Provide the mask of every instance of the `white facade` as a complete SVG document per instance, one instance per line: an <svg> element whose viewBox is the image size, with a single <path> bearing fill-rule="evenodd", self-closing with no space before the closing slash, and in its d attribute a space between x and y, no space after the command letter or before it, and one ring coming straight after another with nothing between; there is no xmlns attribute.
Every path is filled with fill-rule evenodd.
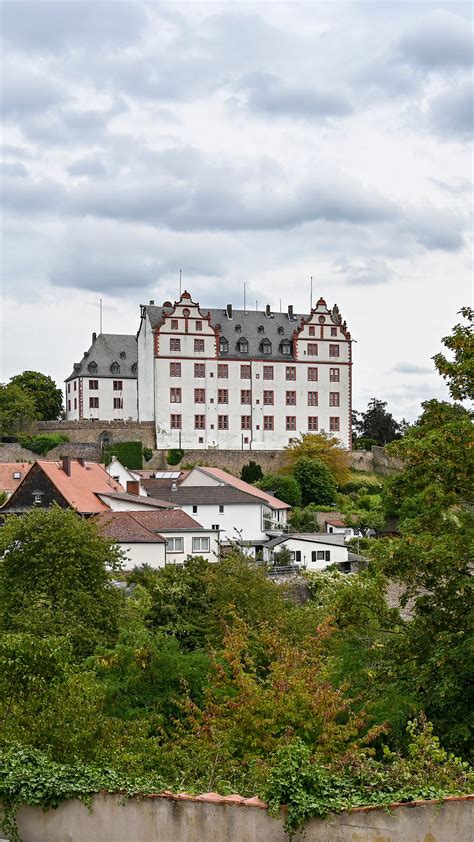
<svg viewBox="0 0 474 842"><path fill-rule="evenodd" d="M183 564L188 557L199 556L210 562L218 562L219 554L219 544L218 533L202 530L191 531L175 529L177 530L163 530L160 534L166 541L148 542L118 542L125 557L124 570L130 570L145 563L154 569L162 568L167 564Z"/></svg>
<svg viewBox="0 0 474 842"><path fill-rule="evenodd" d="M106 468L107 473L115 480L126 490L128 482L138 483L138 495L146 497L148 496L146 490L142 487L140 474L137 473L127 468L120 462L116 456L112 456L110 463Z"/></svg>
<svg viewBox="0 0 474 842"><path fill-rule="evenodd" d="M301 536L289 534L282 542L275 546L265 546L263 553L263 561L272 562L275 554L284 548L289 550L292 554L292 562L310 571L316 571L323 570L333 564L349 562L348 550L341 535L340 544L337 539L333 542L319 538L318 534Z"/></svg>
<svg viewBox="0 0 474 842"><path fill-rule="evenodd" d="M261 501L255 500L255 503L244 504L240 503L202 504L199 500L199 490L196 488L196 504L180 504L180 508L190 516L197 519L204 528L213 530L220 538L221 543L227 544L232 543L240 544L249 543L264 544L268 539L267 531L270 531L270 524L274 525L274 520L270 520L272 513Z"/></svg>
<svg viewBox="0 0 474 842"><path fill-rule="evenodd" d="M99 419L104 421L123 420L137 420L137 378L124 378L119 375L115 378L91 375L86 377L78 377L68 381L66 385L66 420L92 420Z"/></svg>

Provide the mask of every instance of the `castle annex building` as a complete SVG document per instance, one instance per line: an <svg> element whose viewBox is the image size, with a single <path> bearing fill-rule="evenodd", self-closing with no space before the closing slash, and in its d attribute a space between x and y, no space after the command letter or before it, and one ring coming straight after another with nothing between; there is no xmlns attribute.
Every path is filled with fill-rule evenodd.
<svg viewBox="0 0 474 842"><path fill-rule="evenodd" d="M347 448L351 447L351 337L336 305L330 310L323 298L319 299L309 315L294 314L291 306L286 313L273 313L268 304L265 311L234 310L230 304L224 309L204 309L185 291L178 302L142 305L140 325L136 336L103 334L92 336L92 344L66 381L66 419L134 420L155 422L157 448L274 450L283 448L300 433L325 431L338 437Z"/></svg>

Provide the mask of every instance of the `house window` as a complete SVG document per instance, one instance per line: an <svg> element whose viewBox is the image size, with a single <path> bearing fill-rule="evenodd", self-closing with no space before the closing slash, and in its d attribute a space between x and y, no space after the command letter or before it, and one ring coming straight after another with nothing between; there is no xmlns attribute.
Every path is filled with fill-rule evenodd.
<svg viewBox="0 0 474 842"><path fill-rule="evenodd" d="M178 330L179 328L179 323L177 319L172 319L171 322L171 329L174 330Z"/></svg>
<svg viewBox="0 0 474 842"><path fill-rule="evenodd" d="M309 391L311 392L308 392L308 406L318 406L318 392L313 391Z"/></svg>
<svg viewBox="0 0 474 842"><path fill-rule="evenodd" d="M339 431L340 429L340 418L338 417L330 417L329 420L329 427L330 431Z"/></svg>
<svg viewBox="0 0 474 842"><path fill-rule="evenodd" d="M309 336L315 336L315 327L316 326L313 325L309 326Z"/></svg>
<svg viewBox="0 0 474 842"><path fill-rule="evenodd" d="M70 393L70 382L68 382L67 387L67 392Z"/></svg>
<svg viewBox="0 0 474 842"><path fill-rule="evenodd" d="M332 357L339 357L340 354L339 349L339 345L334 344L330 344L329 347L329 356Z"/></svg>
<svg viewBox="0 0 474 842"><path fill-rule="evenodd" d="M243 415L242 417L241 415L241 429L246 430L250 430L251 428L251 416L247 415Z"/></svg>
<svg viewBox="0 0 474 842"><path fill-rule="evenodd" d="M93 362L89 363L88 368L89 373L93 374L97 373L98 367L96 362L95 361L91 361Z"/></svg>
<svg viewBox="0 0 474 842"><path fill-rule="evenodd" d="M170 362L170 377L181 377L181 363L175 362Z"/></svg>
<svg viewBox="0 0 474 842"><path fill-rule="evenodd" d="M72 410L71 409L71 400L68 400L68 411Z"/></svg>
<svg viewBox="0 0 474 842"><path fill-rule="evenodd" d="M97 397L90 397L89 400L89 408L99 408L99 398Z"/></svg>
<svg viewBox="0 0 474 842"><path fill-rule="evenodd" d="M183 537L174 537L170 538L166 541L166 552L170 552L181 553L183 552Z"/></svg>
<svg viewBox="0 0 474 842"><path fill-rule="evenodd" d="M77 398L75 398L74 401L74 409L77 409Z"/></svg>
<svg viewBox="0 0 474 842"><path fill-rule="evenodd" d="M296 417L294 416L287 416L286 419L286 430L295 431L296 429Z"/></svg>
<svg viewBox="0 0 474 842"><path fill-rule="evenodd" d="M121 380L114 380L113 383L113 390L116 391L122 391L123 389L123 381Z"/></svg>
<svg viewBox="0 0 474 842"><path fill-rule="evenodd" d="M198 430L202 430L205 429L205 415L195 415L194 418L194 428Z"/></svg>
<svg viewBox="0 0 474 842"><path fill-rule="evenodd" d="M274 392L270 390L264 390L263 395L263 401L264 405L273 405L274 403Z"/></svg>
<svg viewBox="0 0 474 842"><path fill-rule="evenodd" d="M296 380L296 367L294 366L286 366L286 378L287 382L288 380L292 381Z"/></svg>
<svg viewBox="0 0 474 842"><path fill-rule="evenodd" d="M307 377L308 381L317 381L318 379L318 369L315 367L308 367L307 372Z"/></svg>
<svg viewBox="0 0 474 842"><path fill-rule="evenodd" d="M246 355L249 351L249 347L248 342L245 338L240 338L237 344L238 349L240 353L245 353Z"/></svg>
<svg viewBox="0 0 474 842"><path fill-rule="evenodd" d="M296 405L296 391L286 391L286 405Z"/></svg>
<svg viewBox="0 0 474 842"><path fill-rule="evenodd" d="M181 388L177 388L174 387L170 388L170 403L181 403Z"/></svg>
<svg viewBox="0 0 474 842"><path fill-rule="evenodd" d="M201 320L197 320L195 323L195 327L196 331L202 331L202 322Z"/></svg>
<svg viewBox="0 0 474 842"><path fill-rule="evenodd" d="M318 345L315 343L308 343L307 347L307 351L308 355L310 355L314 356L318 354Z"/></svg>
<svg viewBox="0 0 474 842"><path fill-rule="evenodd" d="M171 414L170 419L170 428L173 429L179 429L179 431L182 427L182 416L179 414Z"/></svg>
<svg viewBox="0 0 474 842"><path fill-rule="evenodd" d="M263 366L263 379L268 380L273 380L274 378L274 367L272 366Z"/></svg>
<svg viewBox="0 0 474 842"><path fill-rule="evenodd" d="M210 539L207 537L192 537L192 552L209 552L210 546Z"/></svg>
<svg viewBox="0 0 474 842"><path fill-rule="evenodd" d="M219 341L219 349L221 354L228 354L229 349L229 345L228 341L225 337L221 337Z"/></svg>
<svg viewBox="0 0 474 842"><path fill-rule="evenodd" d="M212 524L211 527L212 530L215 531L219 531L220 527L219 524Z"/></svg>
<svg viewBox="0 0 474 842"><path fill-rule="evenodd" d="M217 371L218 378L228 378L228 365L226 364L218 364Z"/></svg>
<svg viewBox="0 0 474 842"><path fill-rule="evenodd" d="M330 550L326 550L324 551L320 551L312 552L312 561L330 561Z"/></svg>
<svg viewBox="0 0 474 842"><path fill-rule="evenodd" d="M272 350L272 345L270 341L266 339L261 343L262 352L266 355L267 355L271 354Z"/></svg>
<svg viewBox="0 0 474 842"><path fill-rule="evenodd" d="M266 430L273 431L274 429L274 416L264 416L263 419L263 429Z"/></svg>
<svg viewBox="0 0 474 842"><path fill-rule="evenodd" d="M192 512L193 514L197 514L198 512L198 507L197 505L193 505L192 508Z"/></svg>
<svg viewBox="0 0 474 842"><path fill-rule="evenodd" d="M329 378L330 382L339 382L340 380L340 369L338 368L330 368L329 371Z"/></svg>
<svg viewBox="0 0 474 842"><path fill-rule="evenodd" d="M228 430L228 415L219 415L218 418L218 429L221 430Z"/></svg>
<svg viewBox="0 0 474 842"><path fill-rule="evenodd" d="M280 347L281 353L284 355L290 355L291 353L291 343L287 340L285 340L281 342Z"/></svg>
<svg viewBox="0 0 474 842"><path fill-rule="evenodd" d="M250 379L251 377L251 366L249 365L241 365L240 368L240 375L241 379Z"/></svg>
<svg viewBox="0 0 474 842"><path fill-rule="evenodd" d="M251 404L251 390L241 390L241 404Z"/></svg>
<svg viewBox="0 0 474 842"><path fill-rule="evenodd" d="M339 407L340 405L340 393L338 392L330 392L329 395L329 404L330 406Z"/></svg>
<svg viewBox="0 0 474 842"><path fill-rule="evenodd" d="M110 370L112 374L116 374L120 373L120 366L118 363L114 361L111 365L110 368Z"/></svg>
<svg viewBox="0 0 474 842"><path fill-rule="evenodd" d="M77 382L75 379L74 384L74 391L77 391Z"/></svg>
<svg viewBox="0 0 474 842"><path fill-rule="evenodd" d="M197 378L204 378L205 376L205 364L203 363L195 363L194 366L194 377Z"/></svg>
<svg viewBox="0 0 474 842"><path fill-rule="evenodd" d="M219 513L222 514L224 513L224 505L220 504L219 507Z"/></svg>
<svg viewBox="0 0 474 842"><path fill-rule="evenodd" d="M218 403L221 404L227 404L228 402L228 390L226 389L218 389Z"/></svg>
<svg viewBox="0 0 474 842"><path fill-rule="evenodd" d="M194 352L204 352L205 348L205 346L204 339L194 339Z"/></svg>
<svg viewBox="0 0 474 842"><path fill-rule="evenodd" d="M197 388L195 389L194 390L194 402L197 403L205 403L205 389Z"/></svg>
<svg viewBox="0 0 474 842"><path fill-rule="evenodd" d="M308 430L311 431L317 431L318 429L318 417L314 416L309 416L308 419Z"/></svg>
<svg viewBox="0 0 474 842"><path fill-rule="evenodd" d="M335 327L331 327L331 335L332 337L336 337L337 335L337 328Z"/></svg>
<svg viewBox="0 0 474 842"><path fill-rule="evenodd" d="M34 504L41 504L43 497L43 492L33 492L33 498Z"/></svg>
<svg viewBox="0 0 474 842"><path fill-rule="evenodd" d="M89 380L89 390L98 390L99 386L98 384L98 380Z"/></svg>
<svg viewBox="0 0 474 842"><path fill-rule="evenodd" d="M123 398L119 397L114 397L113 400L113 408L116 409L123 409Z"/></svg>
<svg viewBox="0 0 474 842"><path fill-rule="evenodd" d="M170 351L173 352L180 351L181 349L181 342L180 338L171 338L170 341Z"/></svg>

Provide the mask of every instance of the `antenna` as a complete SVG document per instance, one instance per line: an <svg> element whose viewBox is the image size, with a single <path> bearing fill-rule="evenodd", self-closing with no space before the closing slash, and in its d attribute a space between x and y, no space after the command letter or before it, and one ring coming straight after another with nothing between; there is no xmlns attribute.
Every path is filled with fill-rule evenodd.
<svg viewBox="0 0 474 842"><path fill-rule="evenodd" d="M281 298L279 299L280 305L280 314L282 311L282 302Z"/></svg>
<svg viewBox="0 0 474 842"><path fill-rule="evenodd" d="M246 307L246 282L244 282L243 285L243 307L245 313Z"/></svg>
<svg viewBox="0 0 474 842"><path fill-rule="evenodd" d="M102 316L102 298L100 298L100 334L102 334L103 319Z"/></svg>
<svg viewBox="0 0 474 842"><path fill-rule="evenodd" d="M258 300L256 300L256 311L258 311Z"/></svg>
<svg viewBox="0 0 474 842"><path fill-rule="evenodd" d="M181 300L182 282L182 271L180 268L179 273L179 292L180 300Z"/></svg>
<svg viewBox="0 0 474 842"><path fill-rule="evenodd" d="M311 276L310 281L310 312L311 312L313 304L313 276Z"/></svg>

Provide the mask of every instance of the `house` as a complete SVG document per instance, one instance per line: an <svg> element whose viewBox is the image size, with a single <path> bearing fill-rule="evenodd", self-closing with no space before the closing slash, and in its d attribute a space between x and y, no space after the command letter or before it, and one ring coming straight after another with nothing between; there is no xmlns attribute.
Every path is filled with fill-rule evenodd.
<svg viewBox="0 0 474 842"><path fill-rule="evenodd" d="M186 473L180 482L174 482L166 486L154 479L143 480L143 485L152 497L156 495L178 506L191 516L197 518L202 525L220 533L221 546L236 544L248 555L254 557L268 540L269 535L283 532L286 527L287 517L290 506L277 498L219 469L198 466Z"/></svg>
<svg viewBox="0 0 474 842"><path fill-rule="evenodd" d="M66 420L98 419L103 420L137 420L137 341L135 336L129 335L93 333L89 350L85 351L80 362L74 364L72 372L65 382Z"/></svg>
<svg viewBox="0 0 474 842"><path fill-rule="evenodd" d="M116 456L112 456L110 463L106 466L106 470L109 475L125 489L130 493L145 497L149 495L142 486L141 482L142 476L138 471L133 471L122 464Z"/></svg>
<svg viewBox="0 0 474 842"><path fill-rule="evenodd" d="M198 522L179 509L171 510L160 510L117 512L102 512L93 516L93 520L97 525L101 534L116 541L122 549L125 559L125 569L131 569L144 563L155 569L171 564L181 564L190 556L200 556L211 562L219 560L219 533L202 527Z"/></svg>
<svg viewBox="0 0 474 842"><path fill-rule="evenodd" d="M6 499L8 500L31 468L31 463L25 462L19 462L9 463L0 463L0 492L4 492L6 495Z"/></svg>
<svg viewBox="0 0 474 842"><path fill-rule="evenodd" d="M63 508L73 507L82 515L87 516L103 511L114 510L135 510L169 508L175 507L168 502L132 494L127 494L123 487L108 474L103 465L81 459L74 460L65 456L61 461L39 460L35 462L2 508L2 513L21 513L29 511L33 507L49 508L54 502Z"/></svg>
<svg viewBox="0 0 474 842"><path fill-rule="evenodd" d="M329 535L325 533L290 533L285 535L275 537L266 543L263 552L263 560L268 563L273 563L275 554L285 548L291 552L291 561L309 571L316 571L323 570L334 563L347 573L350 569L351 564L356 558L351 558L343 535Z"/></svg>
<svg viewBox="0 0 474 842"><path fill-rule="evenodd" d="M324 521L325 530L327 534L344 535L347 540L355 536L355 531L353 527L346 526L345 520L341 518L325 518Z"/></svg>

